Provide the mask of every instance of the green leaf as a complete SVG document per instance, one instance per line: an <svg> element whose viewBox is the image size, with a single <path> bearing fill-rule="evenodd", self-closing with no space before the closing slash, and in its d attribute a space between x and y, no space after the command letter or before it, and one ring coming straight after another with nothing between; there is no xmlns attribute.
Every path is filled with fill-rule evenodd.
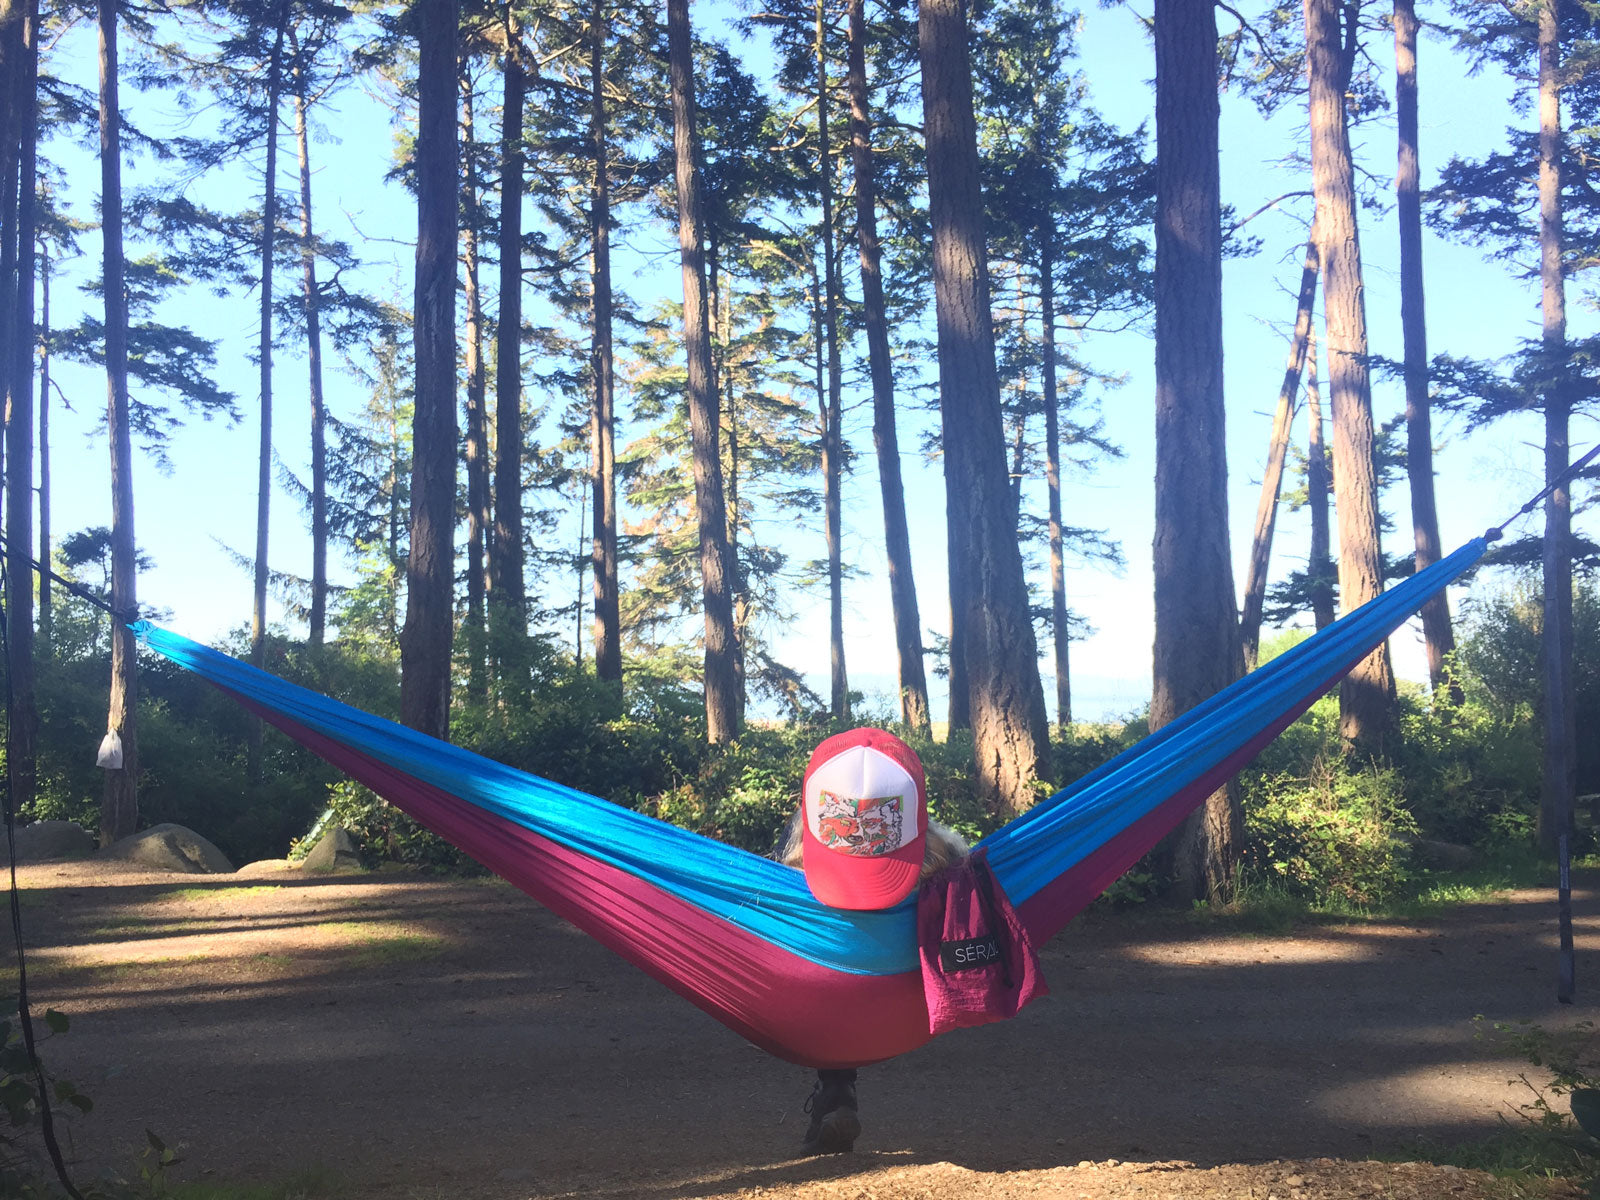
<svg viewBox="0 0 1600 1200"><path fill-rule="evenodd" d="M163 1141L152 1131L147 1128L146 1133L147 1139L149 1144L158 1154L165 1151L166 1147Z"/></svg>
<svg viewBox="0 0 1600 1200"><path fill-rule="evenodd" d="M1588 1088L1575 1088L1570 1095L1570 1104L1572 1113L1579 1126L1592 1137L1600 1138L1600 1089Z"/></svg>
<svg viewBox="0 0 1600 1200"><path fill-rule="evenodd" d="M67 1097L67 1103L71 1104L82 1112L87 1113L93 1110L93 1103L92 1099L81 1093L74 1092L71 1096Z"/></svg>
<svg viewBox="0 0 1600 1200"><path fill-rule="evenodd" d="M44 1015L47 1026L53 1033L60 1034L67 1032L69 1025L69 1020L66 1014L54 1009L47 1009Z"/></svg>

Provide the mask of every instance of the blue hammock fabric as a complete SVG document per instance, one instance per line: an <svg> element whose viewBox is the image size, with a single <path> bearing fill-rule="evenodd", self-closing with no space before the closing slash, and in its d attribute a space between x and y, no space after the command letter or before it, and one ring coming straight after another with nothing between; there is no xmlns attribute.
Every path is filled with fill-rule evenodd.
<svg viewBox="0 0 1600 1200"><path fill-rule="evenodd" d="M878 913L832 910L815 901L798 871L555 783L518 771L276 678L226 655L142 621L133 627L147 646L219 687L740 1033L774 1054L811 1066L855 1066L900 1054L928 1039L927 1012L921 992L914 899ZM1047 939L1431 597L1475 564L1488 545L1481 537L1301 643L989 836L977 847L1037 945Z"/></svg>

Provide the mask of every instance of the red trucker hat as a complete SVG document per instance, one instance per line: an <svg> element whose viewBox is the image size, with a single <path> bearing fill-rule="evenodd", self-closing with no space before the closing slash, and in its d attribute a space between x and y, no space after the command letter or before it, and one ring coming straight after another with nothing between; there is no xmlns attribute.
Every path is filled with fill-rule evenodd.
<svg viewBox="0 0 1600 1200"><path fill-rule="evenodd" d="M835 908L859 910L882 909L896 905L918 886L928 829L925 776L919 758L902 740L882 730L862 727L829 737L814 750L803 779L803 867L809 889L820 902Z"/></svg>

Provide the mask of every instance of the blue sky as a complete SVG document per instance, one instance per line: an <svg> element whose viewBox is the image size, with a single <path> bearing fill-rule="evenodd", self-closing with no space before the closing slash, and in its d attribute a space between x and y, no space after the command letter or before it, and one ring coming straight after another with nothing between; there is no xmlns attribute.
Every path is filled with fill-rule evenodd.
<svg viewBox="0 0 1600 1200"><path fill-rule="evenodd" d="M157 563L141 582L141 601L168 612L167 624L193 638L216 640L250 621L251 581L228 554L253 548L257 438L253 298L218 299L198 290L167 305L161 316L219 339L222 383L237 393L246 418L238 425L191 423L173 439L170 476L141 455L135 465L139 543ZM1093 336L1081 350L1097 368L1126 378L1099 398L1109 436L1127 456L1064 482L1068 522L1102 529L1122 545L1124 570L1069 563L1069 600L1096 632L1072 648L1077 716L1091 719L1131 712L1148 698L1153 488L1153 346L1148 335L1128 332ZM1249 227L1264 245L1258 254L1226 264L1224 284L1231 539L1241 587L1271 414L1282 372L1309 199L1264 214ZM378 92L357 86L344 92L313 145L318 225L370 260L367 288L408 305L415 207L400 187L380 182L389 161L394 115ZM1447 550L1507 516L1540 486L1539 423L1530 417L1468 437L1458 423L1437 423L1440 531ZM1530 284L1429 233L1426 246L1430 351L1503 355L1538 332L1537 294ZM885 697L893 694L895 671L869 410L857 404L846 427L861 452L846 488L846 558L859 572L846 591L847 654L852 686ZM1499 143L1504 125L1528 121L1512 111L1510 85L1493 75L1472 79L1446 45L1426 38L1420 55L1423 186L1451 154L1478 155ZM104 376L59 363L54 371L74 409L54 417L56 534L110 521L106 449L95 427L104 403ZM1223 95L1223 198L1243 214L1279 194L1310 186L1303 169L1279 165L1301 137L1299 110L1264 120L1247 100ZM1124 129L1151 119L1153 56L1134 9L1088 9L1080 46L1094 104ZM906 412L901 432L916 568L925 626L946 628L942 476L915 451L926 414ZM1368 318L1374 354L1401 357L1393 213L1362 212ZM673 229L630 228L625 239L637 252L620 266L618 283L641 301L678 294ZM820 590L794 595L795 616L778 640L778 654L826 692L827 602ZM279 352L274 445L290 467L304 474L309 453L303 358ZM309 539L294 501L279 490L273 499L273 567L305 574L309 569ZM1361 131L1360 165L1379 181L1393 178L1394 123L1380 119ZM58 145L51 150L68 166L73 211L85 215L99 178L89 154ZM1305 560L1305 514L1281 514L1273 577ZM71 286L89 275L99 236L88 236L87 255L54 290L55 320L65 324L88 300ZM239 171L196 186L199 197L237 206L260 185ZM171 103L125 90L125 103L152 132L171 127ZM1393 639L1401 676L1425 677L1419 631L1409 626ZM93 88L93 42L83 29L61 43L62 58ZM329 372L330 405L336 413L353 414L365 399L361 385L347 374ZM1385 510L1397 520L1387 548L1400 551L1410 543L1408 501L1402 484L1385 495ZM126 187L157 183L168 168L137 156L125 168ZM786 545L797 559L822 557L821 529L787 534ZM1380 422L1403 408L1398 384L1377 383L1374 404ZM1569 301L1573 334L1593 331L1594 305L1574 292ZM1594 419L1578 418L1571 440L1580 449L1600 437ZM716 33L723 9L701 4L694 11L701 32ZM575 509L561 543L578 542ZM292 189L293 154L285 154L284 188ZM1372 55L1387 64L1388 46L1375 39ZM765 61L758 47L746 48L747 66ZM561 596L571 595L573 580L550 583ZM1303 413L1294 438L1305 441Z"/></svg>

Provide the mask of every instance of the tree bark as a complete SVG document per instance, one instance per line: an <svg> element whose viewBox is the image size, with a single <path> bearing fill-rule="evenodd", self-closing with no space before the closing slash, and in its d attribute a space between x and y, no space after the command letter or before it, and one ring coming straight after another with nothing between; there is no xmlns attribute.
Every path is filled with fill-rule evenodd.
<svg viewBox="0 0 1600 1200"><path fill-rule="evenodd" d="M1547 486L1568 468L1571 394L1566 385L1566 312L1564 282L1564 216L1561 199L1562 174L1561 55L1559 36L1560 0L1544 0L1539 11L1539 213L1544 371L1545 471ZM1574 696L1570 485L1562 484L1546 499L1542 567L1544 598L1540 659L1543 685L1544 731L1538 837L1543 850L1554 852L1561 837L1570 832L1576 787L1576 736Z"/></svg>
<svg viewBox="0 0 1600 1200"><path fill-rule="evenodd" d="M835 254L833 173L829 125L830 102L827 75L823 0L815 4L815 43L820 195L825 288L824 309L828 365L828 388L823 420L822 468L830 602L830 644L831 716L840 722L849 718L849 698L843 634L842 563L842 364L839 313L841 287Z"/></svg>
<svg viewBox="0 0 1600 1200"><path fill-rule="evenodd" d="M261 275L258 344L260 397L255 558L254 556L251 660L256 669L265 669L266 610L269 572L270 503L272 479L273 366L272 358L274 258L277 217L277 140L283 42L288 19L287 4L281 2L276 8L275 35L268 66L266 121L266 150L260 254ZM247 748L247 777L253 784L261 779L264 725L260 717L249 717Z"/></svg>
<svg viewBox="0 0 1600 1200"><path fill-rule="evenodd" d="M1049 213L1041 223L1039 233L1042 345L1042 383L1046 430L1046 467L1052 612L1052 636L1056 685L1057 729L1063 733L1071 727L1070 630L1065 586L1058 384L1057 380L1054 278L1055 254L1054 215Z"/></svg>
<svg viewBox="0 0 1600 1200"><path fill-rule="evenodd" d="M1318 369L1318 347L1314 323L1308 334L1306 368L1306 391L1309 429L1307 479L1311 531L1308 561L1308 578L1316 629L1325 628L1335 620L1335 572L1330 553L1329 503L1331 494Z"/></svg>
<svg viewBox="0 0 1600 1200"><path fill-rule="evenodd" d="M676 186L683 285L688 404L690 418L705 622L704 682L708 741L715 745L732 741L739 732L729 563L719 442L719 408L712 369L710 336L707 324L701 183L699 179L692 47L688 0L667 0L667 17Z"/></svg>
<svg viewBox="0 0 1600 1200"><path fill-rule="evenodd" d="M111 450L112 522L112 608L117 615L111 623L112 657L107 729L121 736L122 767L106 770L99 836L103 847L136 831L138 815L137 794L138 766L136 719L138 687L136 641L125 621L137 614L137 600L131 434L127 371L127 336L128 320L122 235L122 197L120 155L120 118L116 0L100 0L98 7L99 51L99 111L105 348L108 388L108 431Z"/></svg>
<svg viewBox="0 0 1600 1200"><path fill-rule="evenodd" d="M615 444L615 384L613 338L613 303L611 279L609 145L604 89L605 12L603 0L594 0L590 22L591 137L594 160L594 179L591 196L591 246L592 254L594 411L592 433L593 541L592 546L595 662L597 678L622 686L622 664L619 595Z"/></svg>
<svg viewBox="0 0 1600 1200"><path fill-rule="evenodd" d="M467 495L467 618L463 632L467 647L469 692L477 700L487 700L489 693L487 623L487 544L493 520L490 478L491 465L487 429L487 385L483 351L484 336L478 236L481 220L481 201L474 154L474 97L464 61L460 76L463 95L462 134L465 147L464 164L462 252L464 276L465 328L465 424L464 455Z"/></svg>
<svg viewBox="0 0 1600 1200"><path fill-rule="evenodd" d="M953 578L958 578L966 644L963 652L973 730L979 793L997 814L1010 816L1033 802L1035 785L1049 776L1047 724L1034 635L1011 508L999 400L966 23L960 0L923 0L919 7L919 37L928 169L947 512L951 529Z"/></svg>
<svg viewBox="0 0 1600 1200"><path fill-rule="evenodd" d="M1242 666L1229 551L1224 420L1216 21L1210 0L1157 0L1155 15L1157 167L1155 299L1156 305L1156 527L1153 552L1155 584L1154 672L1150 724L1157 730L1237 678ZM1242 838L1242 819L1236 793L1226 787L1213 794L1186 822L1170 847L1175 890L1180 897L1223 898L1231 894Z"/></svg>
<svg viewBox="0 0 1600 1200"><path fill-rule="evenodd" d="M17 200L13 232L17 246L14 304L11 315L12 359L8 366L9 393L5 411L7 570L8 579L6 645L9 686L6 763L13 814L32 803L36 791L38 712L35 690L34 571L29 558L34 539L32 522L34 309L38 38L39 26L37 0L30 0L21 14L20 53L16 74Z"/></svg>
<svg viewBox="0 0 1600 1200"><path fill-rule="evenodd" d="M38 450L39 472L38 523L39 561L48 568L53 556L51 516L52 482L49 414L50 410L50 276L48 250L41 244L39 268L40 311L38 417ZM48 657L52 652L54 629L53 586L49 574L41 573L39 577L38 643Z"/></svg>
<svg viewBox="0 0 1600 1200"><path fill-rule="evenodd" d="M1407 436L1407 467L1415 547L1415 568L1420 572L1440 560L1442 552L1435 499L1422 257L1417 64L1418 25L1413 0L1394 0L1398 150L1396 190L1400 245L1400 274ZM1447 594L1442 590L1425 603L1421 611L1431 685L1437 697L1440 686L1447 686L1455 704L1463 699L1459 685L1445 680L1446 660L1455 647Z"/></svg>
<svg viewBox="0 0 1600 1200"><path fill-rule="evenodd" d="M1264 597L1284 465L1311 329L1318 268L1315 230L1307 244L1285 376L1281 385L1269 442L1269 451L1256 515L1240 625L1244 667L1248 672L1257 666Z"/></svg>
<svg viewBox="0 0 1600 1200"><path fill-rule="evenodd" d="M299 61L298 38L291 43L296 55L295 80L295 115L298 158L302 236L301 259L306 312L311 449L310 477L311 495L312 579L309 618L309 639L312 646L321 646L325 640L328 584L327 570L328 518L325 393L323 384L320 291L317 279L308 130L308 100L304 64Z"/></svg>
<svg viewBox="0 0 1600 1200"><path fill-rule="evenodd" d="M501 681L520 697L528 685L520 649L527 631L522 514L522 307L522 243L524 70L518 25L507 7L501 142L501 205L499 239L499 305L497 331L494 497L494 527L490 545L489 621L491 649Z"/></svg>
<svg viewBox="0 0 1600 1200"><path fill-rule="evenodd" d="M448 738L452 647L457 423L455 393L456 361L454 329L459 190L456 96L458 0L419 0L419 107L417 148L418 216L414 303L415 387L409 554L407 560L407 612L401 639L401 718L405 724L444 741Z"/></svg>
<svg viewBox="0 0 1600 1200"><path fill-rule="evenodd" d="M876 214L876 174L872 160L870 95L866 78L864 0L849 0L848 76L851 108L851 146L865 325L873 400L873 431L885 525L885 548L898 659L901 718L913 732L929 737L931 726L918 602L913 572L895 415L894 375L889 341Z"/></svg>
<svg viewBox="0 0 1600 1200"><path fill-rule="evenodd" d="M1340 34L1340 0L1306 0L1312 172L1319 254L1322 264L1329 381L1334 429L1333 478L1338 510L1340 612L1348 613L1382 593L1383 585L1362 266L1357 225L1353 168L1345 106L1347 55ZM1341 738L1351 750L1382 754L1395 729L1395 683L1386 641L1343 679L1340 690Z"/></svg>

